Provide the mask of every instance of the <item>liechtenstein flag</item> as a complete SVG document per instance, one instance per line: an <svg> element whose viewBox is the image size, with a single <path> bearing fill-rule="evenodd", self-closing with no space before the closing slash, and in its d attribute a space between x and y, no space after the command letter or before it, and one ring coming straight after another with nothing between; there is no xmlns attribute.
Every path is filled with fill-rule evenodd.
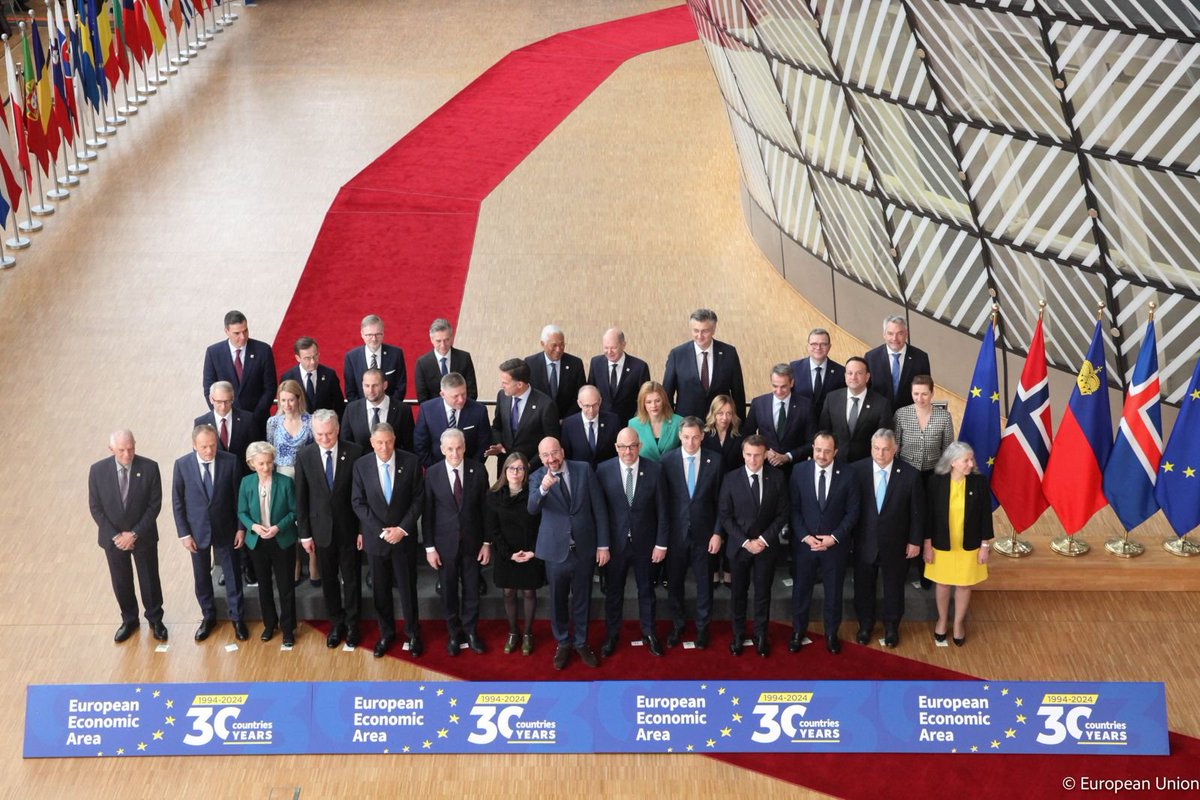
<svg viewBox="0 0 1200 800"><path fill-rule="evenodd" d="M1000 441L1000 411L995 344L995 325L990 323L981 347L968 393L959 438L963 442L970 444L974 450L978 471L990 479ZM997 504L994 497L992 503L993 511Z"/></svg>
<svg viewBox="0 0 1200 800"><path fill-rule="evenodd" d="M1043 483L1043 491L1068 536L1078 532L1096 512L1107 504L1103 491L1103 472L1112 449L1112 431L1107 384L1107 368L1105 360L1102 321L1097 321L1090 347L1077 376L1076 386L1072 393L1053 444Z"/></svg>
<svg viewBox="0 0 1200 800"><path fill-rule="evenodd" d="M1126 530L1132 530L1156 512L1159 507L1154 495L1156 478L1163 451L1159 376L1154 322L1150 319L1133 373L1113 449L1104 473L1104 493Z"/></svg>

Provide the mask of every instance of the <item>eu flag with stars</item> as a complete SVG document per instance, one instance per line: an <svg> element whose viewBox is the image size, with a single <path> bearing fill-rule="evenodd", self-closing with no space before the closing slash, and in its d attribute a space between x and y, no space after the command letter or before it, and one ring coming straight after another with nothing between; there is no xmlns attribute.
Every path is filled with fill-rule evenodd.
<svg viewBox="0 0 1200 800"><path fill-rule="evenodd" d="M990 479L1001 436L1000 411L995 343L995 324L989 324L977 360L967 398L959 439L973 447L978 471ZM992 509L997 508L997 500L992 497Z"/></svg>
<svg viewBox="0 0 1200 800"><path fill-rule="evenodd" d="M1153 320L1150 319L1128 389L1114 445L1105 469L1103 486L1106 497L1126 530L1131 531L1155 513L1160 508L1154 497L1156 479L1163 451L1160 394L1156 337Z"/></svg>
<svg viewBox="0 0 1200 800"><path fill-rule="evenodd" d="M1181 402L1180 411L1175 423L1158 471L1155 496L1176 534L1182 537L1200 524L1200 362L1198 362L1187 391Z"/></svg>

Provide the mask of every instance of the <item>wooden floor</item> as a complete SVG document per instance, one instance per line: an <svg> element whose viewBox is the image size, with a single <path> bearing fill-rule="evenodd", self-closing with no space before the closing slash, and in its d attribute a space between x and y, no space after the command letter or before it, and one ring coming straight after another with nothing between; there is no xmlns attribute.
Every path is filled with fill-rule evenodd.
<svg viewBox="0 0 1200 800"><path fill-rule="evenodd" d="M293 797L427 795L554 796L586 790L613 796L710 793L716 781L736 780L740 794L804 796L787 784L698 757L429 757L398 764L387 756L25 761L20 757L25 685L32 683L159 681L426 679L438 677L395 660L327 651L316 634L304 629L291 655L252 641L234 654L227 625L202 647L190 641L198 617L187 561L164 511L160 549L171 649L157 655L148 632L120 647L110 641L119 620L86 504L86 466L104 455L109 430L132 426L141 452L165 467L188 448L189 421L202 410L199 374L203 347L220 338L220 317L231 306L245 311L255 338L272 340L323 216L338 186L508 51L558 31L666 5L632 0L491 3L442 2L262 0L180 74L119 134L13 270L0 274L0 418L7 426L0 490L0 632L0 673L8 677L0 696L0 795L11 797ZM485 390L500 359L533 352L543 323L563 324L569 351L588 358L612 323L627 329L631 351L660 366L669 347L685 339L687 310L705 304L721 314L719 335L742 352L750 393L765 392L770 364L803 355L806 329L827 322L773 272L744 229L729 131L714 79L697 43L642 57L622 67L485 201L461 317L459 344L473 352ZM923 624L906 626L900 655L993 678L1165 680L1172 729L1200 736L1200 592L1114 593L1101 581L1088 592L987 592L975 598L968 647L936 650ZM834 357L860 352L864 345L835 330ZM532 312L526 298L531 284L542 291Z"/></svg>

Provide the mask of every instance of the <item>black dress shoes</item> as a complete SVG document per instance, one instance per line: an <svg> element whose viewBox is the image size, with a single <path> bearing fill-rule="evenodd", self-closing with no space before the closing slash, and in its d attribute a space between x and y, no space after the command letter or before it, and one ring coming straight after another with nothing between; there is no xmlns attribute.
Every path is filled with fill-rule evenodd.
<svg viewBox="0 0 1200 800"><path fill-rule="evenodd" d="M794 632L789 642L788 648L790 653L796 653L800 651L802 647L803 634L797 633Z"/></svg>
<svg viewBox="0 0 1200 800"><path fill-rule="evenodd" d="M470 633L467 638L469 649L476 654L484 654L486 651L486 647L480 637L475 633Z"/></svg>
<svg viewBox="0 0 1200 800"><path fill-rule="evenodd" d="M835 634L825 636L826 648L829 653L836 655L840 653L842 648L838 636Z"/></svg>
<svg viewBox="0 0 1200 800"><path fill-rule="evenodd" d="M447 645L447 654L452 657L456 657L458 655L460 642L457 635L451 635L448 640Z"/></svg>
<svg viewBox="0 0 1200 800"><path fill-rule="evenodd" d="M958 647L962 647L965 643L965 634L962 638L956 637L952 637L953 644Z"/></svg>
<svg viewBox="0 0 1200 800"><path fill-rule="evenodd" d="M707 626L698 629L697 635L695 641L695 647L698 649L705 649L709 646L710 640L709 631Z"/></svg>
<svg viewBox="0 0 1200 800"><path fill-rule="evenodd" d="M682 635L682 628L672 628L666 640L666 646L669 648L673 648L679 645Z"/></svg>
<svg viewBox="0 0 1200 800"><path fill-rule="evenodd" d="M381 658L388 652L394 641L393 637L388 636L380 639L376 644L373 651L374 658Z"/></svg>
<svg viewBox="0 0 1200 800"><path fill-rule="evenodd" d="M160 621L153 622L151 626L153 635L155 639L161 642L167 641L169 637L169 633L167 627Z"/></svg>
<svg viewBox="0 0 1200 800"><path fill-rule="evenodd" d="M766 658L769 654L769 644L767 636L764 634L756 637L755 646L756 651L760 656Z"/></svg>
<svg viewBox="0 0 1200 800"><path fill-rule="evenodd" d="M234 620L233 625L235 634L235 638L239 641L246 641L249 637L249 632L245 623L241 620Z"/></svg>
<svg viewBox="0 0 1200 800"><path fill-rule="evenodd" d="M601 648L601 656L605 658L611 657L614 653L618 644L618 636L608 636Z"/></svg>
<svg viewBox="0 0 1200 800"><path fill-rule="evenodd" d="M137 632L140 626L140 622L136 621L122 623L114 635L114 642L119 643L127 640Z"/></svg>
<svg viewBox="0 0 1200 800"><path fill-rule="evenodd" d="M553 659L553 665L555 670L563 670L567 665L571 651L571 646L564 644L559 644L555 652Z"/></svg>
<svg viewBox="0 0 1200 800"><path fill-rule="evenodd" d="M283 646L288 647L294 646L295 640L294 633L285 633L282 638L282 642Z"/></svg>
<svg viewBox="0 0 1200 800"><path fill-rule="evenodd" d="M348 628L346 638L345 640L347 645L353 648L357 648L361 640L361 635L356 625Z"/></svg>
<svg viewBox="0 0 1200 800"><path fill-rule="evenodd" d="M898 646L899 638L899 633L897 628L889 627L885 629L884 645L889 648L894 648Z"/></svg>
<svg viewBox="0 0 1200 800"><path fill-rule="evenodd" d="M599 667L599 661L594 651L588 645L584 644L575 648L582 662L587 666L593 668Z"/></svg>
<svg viewBox="0 0 1200 800"><path fill-rule="evenodd" d="M650 654L657 657L662 657L664 654L664 650L660 640L657 639L657 636L651 633L644 636L645 643Z"/></svg>
<svg viewBox="0 0 1200 800"><path fill-rule="evenodd" d="M743 639L741 635L735 635L730 645L730 651L732 655L737 656L741 655L743 648Z"/></svg>
<svg viewBox="0 0 1200 800"><path fill-rule="evenodd" d="M343 630L341 626L333 626L326 639L326 646L331 649L336 648L341 642L343 635Z"/></svg>
<svg viewBox="0 0 1200 800"><path fill-rule="evenodd" d="M408 642L410 655L414 658L418 658L424 651L422 639L418 636L412 636Z"/></svg>
<svg viewBox="0 0 1200 800"><path fill-rule="evenodd" d="M195 641L200 642L206 640L215 627L216 623L215 619L203 619L194 635Z"/></svg>
<svg viewBox="0 0 1200 800"><path fill-rule="evenodd" d="M860 645L868 645L869 643L871 631L869 629L861 628L857 631L856 638L856 642Z"/></svg>
<svg viewBox="0 0 1200 800"><path fill-rule="evenodd" d="M261 641L265 642L269 642L275 634L276 630L275 626L266 626L263 631L261 635Z"/></svg>

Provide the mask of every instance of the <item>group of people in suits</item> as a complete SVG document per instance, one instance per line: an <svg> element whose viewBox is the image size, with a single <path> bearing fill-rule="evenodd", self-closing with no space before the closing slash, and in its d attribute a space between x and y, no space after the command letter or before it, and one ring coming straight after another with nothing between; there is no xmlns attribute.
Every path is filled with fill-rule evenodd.
<svg viewBox="0 0 1200 800"><path fill-rule="evenodd" d="M366 557L380 630L375 656L383 656L397 641L393 590L399 592L407 652L416 658L424 650L416 597L420 557L436 572L448 629L447 653L487 651L477 630L482 569L492 563L511 626L504 652L531 653L536 589L548 585L555 668L564 669L573 653L592 667L600 662L586 641L595 569L604 570L605 637L599 655L608 658L619 648L626 583L633 573L642 641L655 657L681 642L687 621L684 589L689 571L696 585L694 646L709 647L715 560L723 564L732 588L732 654L742 654L748 614L754 650L767 656L771 587L781 556L790 555L793 582L791 652L802 648L816 576L825 586L824 620L827 650L839 653L843 578L853 563L859 644L867 644L876 620L875 586L882 582L884 644L897 646L908 560L922 555L938 585L939 641L947 634L950 586L956 586L953 639L961 644L970 584L985 577L991 513L980 513L988 493L964 444L945 448L933 474L896 457L902 438L924 452L935 431L923 409L895 433L893 411L932 385L927 354L908 344L904 318L887 318L882 346L840 365L830 359L828 331L811 331L808 357L772 368L769 392L747 402L737 348L716 339L717 314L700 308L690 315L691 340L669 351L662 383L653 382L648 364L627 352L624 332L610 328L590 364L565 351L565 334L554 324L542 329L540 352L500 363L497 399L492 419L479 401L471 355L454 348L452 326L440 319L429 328L433 349L415 362L418 417L402 404L408 378L402 351L383 342L383 321L371 314L360 324L364 345L345 354L343 388L309 336L295 342L296 365L278 383L270 347L250 338L243 314L225 315L225 340L208 348L202 373L210 412L195 419L191 451L174 462L172 503L178 536L190 555L202 620L194 639L202 642L216 626L212 563L220 563L236 639L246 640L240 551L247 550L263 606L264 642L281 629L285 647L295 641L297 549L311 557L331 624L327 646L360 643L361 551ZM113 458L93 464L89 495L123 618L116 641L128 639L139 625L132 573L137 570L146 617L158 638L165 639L156 547L161 484L155 463L136 455L132 432L118 430L109 440ZM656 584L665 578L670 629L664 645L658 638ZM499 476L490 485L485 462L497 456ZM518 595L524 600L524 632L518 618ZM960 552L978 553L974 571Z"/></svg>

